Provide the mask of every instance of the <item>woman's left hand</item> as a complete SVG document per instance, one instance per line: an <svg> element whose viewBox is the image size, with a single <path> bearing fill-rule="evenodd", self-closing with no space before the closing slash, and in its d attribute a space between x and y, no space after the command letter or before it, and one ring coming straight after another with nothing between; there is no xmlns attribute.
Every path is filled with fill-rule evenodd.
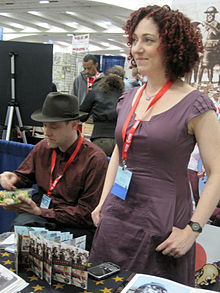
<svg viewBox="0 0 220 293"><path fill-rule="evenodd" d="M176 227L173 227L172 232L168 238L163 242L159 245L157 246L156 251L161 252L165 255L171 256L175 258L178 258L186 254L192 246L199 234L200 233L194 232L193 232L191 228L188 224L184 229L180 229Z"/></svg>

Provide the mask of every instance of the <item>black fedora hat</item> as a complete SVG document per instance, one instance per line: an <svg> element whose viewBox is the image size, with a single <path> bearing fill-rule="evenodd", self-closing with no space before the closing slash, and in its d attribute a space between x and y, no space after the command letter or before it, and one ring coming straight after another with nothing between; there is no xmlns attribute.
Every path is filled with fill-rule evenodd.
<svg viewBox="0 0 220 293"><path fill-rule="evenodd" d="M78 100L76 96L65 94L58 92L50 92L47 96L43 104L42 109L37 110L32 113L31 116L32 120L42 122L55 122L64 121L75 120L79 120L88 116L88 113L82 112L79 111L79 109Z"/></svg>

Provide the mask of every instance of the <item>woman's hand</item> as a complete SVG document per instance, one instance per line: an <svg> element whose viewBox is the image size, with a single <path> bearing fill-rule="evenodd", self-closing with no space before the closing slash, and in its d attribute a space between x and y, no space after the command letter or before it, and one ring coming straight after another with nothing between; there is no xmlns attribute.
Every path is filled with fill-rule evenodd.
<svg viewBox="0 0 220 293"><path fill-rule="evenodd" d="M100 216L102 205L98 205L94 210L91 215L92 217L93 222L96 227L97 227L100 221Z"/></svg>
<svg viewBox="0 0 220 293"><path fill-rule="evenodd" d="M162 252L162 254L171 256L175 258L178 258L184 255L189 251L199 234L200 233L194 232L193 232L191 228L188 224L184 229L180 229L176 227L173 227L172 232L168 238L163 242L159 245L157 246L156 251L161 252Z"/></svg>

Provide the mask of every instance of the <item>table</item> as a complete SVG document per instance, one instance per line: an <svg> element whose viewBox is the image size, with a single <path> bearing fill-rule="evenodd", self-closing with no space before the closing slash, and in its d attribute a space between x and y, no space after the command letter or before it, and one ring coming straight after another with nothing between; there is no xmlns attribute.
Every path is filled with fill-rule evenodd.
<svg viewBox="0 0 220 293"><path fill-rule="evenodd" d="M128 271L123 271L123 270L107 279L98 281L89 278L87 290L70 285L55 282L50 285L44 280L39 279L33 272L28 269L18 275L26 281L30 285L23 290L22 289L22 293L29 293L33 292L44 293L55 293L60 292L65 293L69 292L84 293L119 293L133 276L134 274ZM9 269L15 272L15 255L11 253L7 252L3 250L0 250L0 263ZM89 266L92 266L92 263L89 263Z"/></svg>

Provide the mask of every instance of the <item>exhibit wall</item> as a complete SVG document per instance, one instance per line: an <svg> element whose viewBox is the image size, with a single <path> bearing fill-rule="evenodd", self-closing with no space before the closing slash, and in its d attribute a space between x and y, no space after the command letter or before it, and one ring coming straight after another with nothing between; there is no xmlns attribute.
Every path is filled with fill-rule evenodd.
<svg viewBox="0 0 220 293"><path fill-rule="evenodd" d="M50 44L30 43L22 42L0 41L0 99L1 103L0 110L0 120L1 124L4 124L6 115L8 108L8 104L12 98L18 103L22 120L24 125L39 125L31 119L30 116L32 112L41 107L46 96L51 90L52 78L53 46ZM12 62L11 53L14 53L14 75L12 75ZM12 79L14 79L15 88L13 97ZM14 112L14 123L16 123L16 115Z"/></svg>

